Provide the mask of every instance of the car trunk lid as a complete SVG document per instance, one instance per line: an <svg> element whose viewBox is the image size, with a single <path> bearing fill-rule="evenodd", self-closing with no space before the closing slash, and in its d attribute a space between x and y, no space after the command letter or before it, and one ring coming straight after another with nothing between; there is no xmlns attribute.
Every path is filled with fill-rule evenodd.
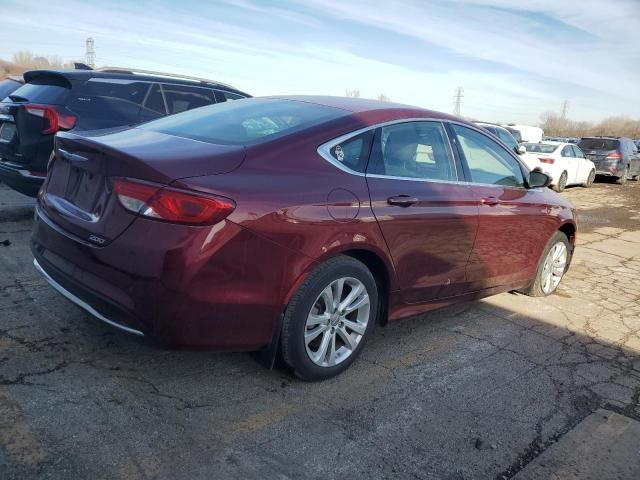
<svg viewBox="0 0 640 480"><path fill-rule="evenodd" d="M239 167L245 157L244 146L227 146L215 145L154 132L132 129L114 133L79 135L68 132L60 133L56 139L55 157L50 167L49 174L40 196L39 207L48 220L80 241L97 245L107 245L121 234L136 217L122 208L113 190L113 178L130 178L165 186L180 178L227 173Z"/></svg>

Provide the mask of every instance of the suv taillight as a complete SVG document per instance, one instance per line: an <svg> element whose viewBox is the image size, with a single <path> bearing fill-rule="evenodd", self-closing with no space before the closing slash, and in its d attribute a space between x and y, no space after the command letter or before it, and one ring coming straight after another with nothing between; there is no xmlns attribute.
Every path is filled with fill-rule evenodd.
<svg viewBox="0 0 640 480"><path fill-rule="evenodd" d="M73 128L77 120L76 116L68 114L61 114L55 107L46 105L37 105L34 104L25 106L25 110L30 114L43 118L48 124L42 132L44 134L49 134L54 133L60 130L69 130Z"/></svg>
<svg viewBox="0 0 640 480"><path fill-rule="evenodd" d="M621 153L616 151L617 152L609 153L606 158L607 159L613 159L618 160L622 158L623 156Z"/></svg>
<svg viewBox="0 0 640 480"><path fill-rule="evenodd" d="M122 206L130 212L152 219L176 223L196 225L210 225L216 223L225 218L235 209L235 203L228 198L204 194L196 192L174 189L168 187L126 179L114 179L113 188Z"/></svg>

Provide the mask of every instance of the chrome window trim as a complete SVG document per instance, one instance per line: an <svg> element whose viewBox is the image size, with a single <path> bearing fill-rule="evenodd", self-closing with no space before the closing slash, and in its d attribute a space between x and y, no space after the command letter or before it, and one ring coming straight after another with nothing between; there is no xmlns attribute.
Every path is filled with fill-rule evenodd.
<svg viewBox="0 0 640 480"><path fill-rule="evenodd" d="M98 312L90 305L82 300L78 297L67 290L50 276L34 257L33 263L38 272L43 275L46 280L52 287L69 300L98 319L114 327L124 331L130 333L140 336L144 336L144 333L138 330L122 325L107 318Z"/></svg>
<svg viewBox="0 0 640 480"><path fill-rule="evenodd" d="M443 128L445 123L460 125L475 131L483 135L493 141L513 158L521 168L524 178L528 169L518 157L501 143L493 140L492 135L481 128L473 124L469 124L452 119L446 119L430 117L413 117L387 121L361 128L332 139L320 145L317 149L317 153L328 162L344 172L357 176L385 179L393 179L406 181L455 184L472 186L474 185L486 187L506 188L520 190L532 190L524 186L511 186L491 184L461 180L458 174L456 158L453 148L451 137L445 129L445 134L448 140L456 180L423 179L410 177L400 177L387 175L373 174L368 174L356 171L346 166L338 161L331 155L330 150L334 146L360 134L373 130L394 124L425 121L437 122L442 124Z"/></svg>
<svg viewBox="0 0 640 480"><path fill-rule="evenodd" d="M353 175L364 177L383 178L397 179L411 181L424 181L440 183L461 183L457 180L449 180L425 179L409 177L399 177L387 175L373 174L368 174L356 171L346 166L338 161L331 155L330 150L336 145L368 131L396 124L416 122L438 122L442 127L449 146L451 167L455 178L459 178L454 154L448 134L444 125L444 120L440 118L426 117L414 117L387 121L361 128L330 140L320 145L317 149L317 153L330 163L342 170Z"/></svg>

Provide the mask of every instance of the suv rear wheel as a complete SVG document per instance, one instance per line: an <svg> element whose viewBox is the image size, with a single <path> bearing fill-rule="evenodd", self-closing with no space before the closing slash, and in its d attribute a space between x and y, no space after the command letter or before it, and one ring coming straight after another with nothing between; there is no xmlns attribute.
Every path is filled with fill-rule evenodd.
<svg viewBox="0 0 640 480"><path fill-rule="evenodd" d="M620 185L625 184L627 179L628 179L629 173L629 166L627 166L624 171L621 177L619 177L616 179L616 183Z"/></svg>
<svg viewBox="0 0 640 480"><path fill-rule="evenodd" d="M285 362L299 378L309 381L323 380L336 375L347 369L360 353L374 326L377 315L378 294L375 280L369 270L362 262L347 256L339 256L325 262L313 271L295 293L286 310L283 322L282 335L282 356Z"/></svg>

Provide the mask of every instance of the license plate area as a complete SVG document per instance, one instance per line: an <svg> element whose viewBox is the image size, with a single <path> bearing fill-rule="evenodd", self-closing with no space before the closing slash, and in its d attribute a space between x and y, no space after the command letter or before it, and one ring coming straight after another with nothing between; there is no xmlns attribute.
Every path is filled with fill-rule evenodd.
<svg viewBox="0 0 640 480"><path fill-rule="evenodd" d="M101 198L105 190L105 178L101 173L88 169L83 166L78 166L71 162L64 160L68 164L68 179L65 191L64 198L79 208L87 212L98 215L97 208Z"/></svg>

